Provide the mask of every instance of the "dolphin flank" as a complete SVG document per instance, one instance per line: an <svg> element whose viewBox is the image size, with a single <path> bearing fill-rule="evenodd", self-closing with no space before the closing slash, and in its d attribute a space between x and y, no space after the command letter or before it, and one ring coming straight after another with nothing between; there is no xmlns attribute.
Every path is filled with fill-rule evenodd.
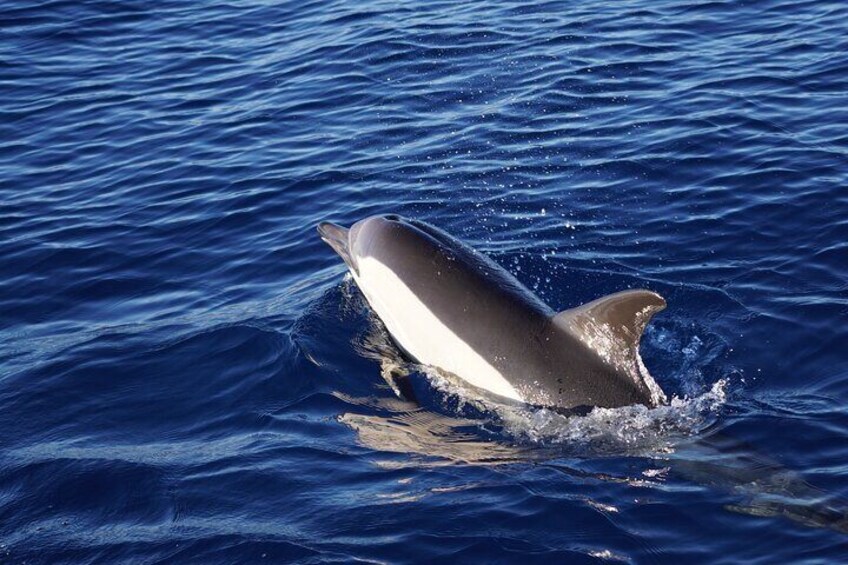
<svg viewBox="0 0 848 565"><path fill-rule="evenodd" d="M317 227L322 238L342 257L361 291L400 349L413 360L449 372L474 386L506 398L535 405L575 411L598 407L616 407L634 404L656 406L666 401L665 395L648 372L639 355L639 339L652 316L667 306L660 294L646 290L629 290L606 296L579 307L556 313L497 263L444 232L424 222L388 215L365 218L348 229L325 221Z"/></svg>

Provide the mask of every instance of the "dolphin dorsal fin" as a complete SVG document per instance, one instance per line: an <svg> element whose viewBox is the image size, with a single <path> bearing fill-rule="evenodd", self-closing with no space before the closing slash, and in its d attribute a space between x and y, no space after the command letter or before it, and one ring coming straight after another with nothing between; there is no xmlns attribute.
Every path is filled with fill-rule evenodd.
<svg viewBox="0 0 848 565"><path fill-rule="evenodd" d="M664 402L666 397L645 368L639 355L639 347L641 336L652 316L666 307L666 302L659 294L646 290L629 290L608 295L578 307L560 312L554 316L553 321L602 356L604 360L630 375L637 382L644 383L650 391L655 403Z"/></svg>
<svg viewBox="0 0 848 565"><path fill-rule="evenodd" d="M646 290L629 290L608 295L578 307L558 313L554 318L558 323L565 322L578 333L587 326L606 326L621 341L621 345L627 345L631 347L638 347L640 337L652 316L666 307L666 302L659 294Z"/></svg>

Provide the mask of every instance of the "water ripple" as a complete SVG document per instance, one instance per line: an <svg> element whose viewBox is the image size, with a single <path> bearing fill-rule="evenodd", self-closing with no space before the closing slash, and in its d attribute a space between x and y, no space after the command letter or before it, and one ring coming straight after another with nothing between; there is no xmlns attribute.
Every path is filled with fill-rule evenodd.
<svg viewBox="0 0 848 565"><path fill-rule="evenodd" d="M839 561L844 549L848 368L844 348L848 315L848 34L848 6L832 0L729 2L452 2L206 2L11 1L0 19L0 457L0 557L13 561L322 561L510 560L588 562L715 562L721 555L752 562ZM558 310L625 288L650 286L670 301L644 338L643 357L676 404L657 410L598 411L580 420L523 408L485 405L398 358L337 260L314 234L317 221L348 223L389 210L430 221L487 252ZM396 397L391 378L399 370L410 373L423 401L415 404Z"/></svg>

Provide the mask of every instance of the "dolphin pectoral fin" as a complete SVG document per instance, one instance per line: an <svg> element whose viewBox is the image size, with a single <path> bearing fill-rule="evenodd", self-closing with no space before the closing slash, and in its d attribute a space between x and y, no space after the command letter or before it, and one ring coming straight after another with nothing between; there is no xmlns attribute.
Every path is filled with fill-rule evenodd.
<svg viewBox="0 0 848 565"><path fill-rule="evenodd" d="M646 290L628 290L603 297L581 306L558 313L553 319L554 323L570 332L590 348L598 352L604 360L628 374L636 382L648 388L653 404L665 402L665 395L650 375L642 362L639 352L640 339L652 316L666 307L666 301L657 293Z"/></svg>
<svg viewBox="0 0 848 565"><path fill-rule="evenodd" d="M349 248L349 229L329 222L322 222L317 226L317 230L323 241L327 243L345 262L352 270L356 270Z"/></svg>

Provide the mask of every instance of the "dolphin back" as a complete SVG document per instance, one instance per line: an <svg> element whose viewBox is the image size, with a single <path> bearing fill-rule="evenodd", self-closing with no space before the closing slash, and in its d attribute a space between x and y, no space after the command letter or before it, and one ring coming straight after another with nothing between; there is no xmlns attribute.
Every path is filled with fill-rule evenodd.
<svg viewBox="0 0 848 565"><path fill-rule="evenodd" d="M660 296L650 291L629 291L612 295L558 314L499 264L441 230L424 223L392 215L365 218L347 229L325 221L317 227L321 236L347 263L360 290L395 342L408 358L453 374L472 385L508 399L568 410L599 406L608 408L633 404L658 405L666 398L643 365L638 351L640 337L651 316L666 305Z"/></svg>

